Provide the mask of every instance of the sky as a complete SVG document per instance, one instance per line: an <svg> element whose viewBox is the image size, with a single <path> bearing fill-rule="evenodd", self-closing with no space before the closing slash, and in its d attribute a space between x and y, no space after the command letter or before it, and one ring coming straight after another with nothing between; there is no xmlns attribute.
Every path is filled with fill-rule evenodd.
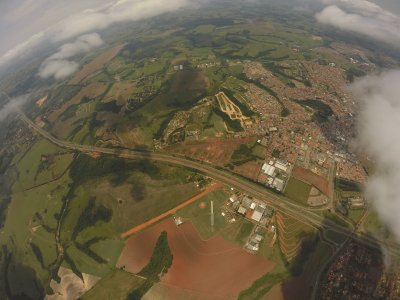
<svg viewBox="0 0 400 300"><path fill-rule="evenodd" d="M143 19L191 5L197 0L75 0L68 1L53 0L1 0L0 5L0 68L9 65L28 54L30 50L66 41L73 43L69 40L87 34L98 34L104 29L115 23L126 21ZM353 31L370 36L397 45L400 40L400 19L396 13L400 13L400 0L288 0L293 2L293 7L307 3L325 5L324 9L316 12L316 18L319 22L331 25L341 29ZM41 66L39 75L43 77L53 77L57 79L61 79L77 69L76 63L68 59L47 61ZM66 68L61 72L54 71L59 66ZM268 2L279 3L279 0L259 0ZM220 0L201 0L216 2Z"/></svg>
<svg viewBox="0 0 400 300"><path fill-rule="evenodd" d="M119 22L140 20L189 6L195 1L219 1L217 0L78 0L71 1L51 0L1 0L0 5L0 69L6 65L15 63L32 49L36 49L51 44L57 45L58 49L43 61L38 71L38 76L60 80L72 74L79 66L74 59L75 55L84 53L102 45L101 30ZM381 72L361 78L349 87L360 102L357 143L377 164L377 171L369 180L366 187L366 196L400 241L400 145L400 97L400 70L381 70ZM314 13L316 21L347 31L355 32L373 38L378 42L382 41L400 49L400 0L288 0L293 2L293 8L309 7L319 7ZM0 110L0 120L15 106L10 104L5 110ZM278 3L278 0L260 0Z"/></svg>

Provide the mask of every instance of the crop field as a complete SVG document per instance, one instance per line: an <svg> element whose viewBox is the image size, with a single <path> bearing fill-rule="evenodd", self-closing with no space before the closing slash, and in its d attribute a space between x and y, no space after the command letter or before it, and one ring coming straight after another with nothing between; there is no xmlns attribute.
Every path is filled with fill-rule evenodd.
<svg viewBox="0 0 400 300"><path fill-rule="evenodd" d="M112 48L105 51L96 57L90 62L82 67L79 71L75 73L74 77L69 81L69 84L78 84L84 79L98 71L102 69L104 65L115 57L121 50L124 46L125 45L119 45L117 46Z"/></svg>
<svg viewBox="0 0 400 300"><path fill-rule="evenodd" d="M323 177L316 174L311 171L298 166L295 166L292 171L292 176L293 176L316 187L316 188L324 194L329 197L330 193L329 182L324 178Z"/></svg>
<svg viewBox="0 0 400 300"><path fill-rule="evenodd" d="M229 198L227 193L223 191L214 191L186 207L178 211L177 215L183 218L188 219L193 223L193 225L199 233L201 239L206 240L210 238L216 234L222 229L228 225L225 219L221 214L221 207L228 198ZM213 201L214 209L214 228L211 227L211 214L210 209L211 205L211 201Z"/></svg>
<svg viewBox="0 0 400 300"><path fill-rule="evenodd" d="M51 123L56 123L60 117L64 120L75 116L75 113L78 108L79 102L80 104L84 97L91 99L95 98L103 94L107 90L107 85L103 83L92 83L82 88L76 95L75 95L68 101L64 103L61 107L49 115L48 118Z"/></svg>
<svg viewBox="0 0 400 300"><path fill-rule="evenodd" d="M196 291L202 292L210 297L236 297L240 291L249 287L254 280L274 268L274 263L246 252L239 246L226 241L217 235L207 241L202 241L191 223L187 222L177 227L172 220L168 219L128 239L119 261L118 265L133 273L140 271L148 262L156 241L161 231L166 230L168 234L168 240L173 256L173 262L167 273L161 279L162 283Z"/></svg>
<svg viewBox="0 0 400 300"><path fill-rule="evenodd" d="M118 105L125 105L136 87L136 83L134 83L127 81L120 81L122 82L117 82L113 84L111 88L104 98L104 102L106 102L110 100L116 100Z"/></svg>
<svg viewBox="0 0 400 300"><path fill-rule="evenodd" d="M312 186L292 176L291 176L289 180L285 189L285 195L291 199L304 205L307 205L307 202Z"/></svg>
<svg viewBox="0 0 400 300"><path fill-rule="evenodd" d="M243 176L256 181L258 177L259 173L261 169L262 163L261 161L251 161L235 166L234 169L235 172Z"/></svg>
<svg viewBox="0 0 400 300"><path fill-rule="evenodd" d="M291 261L300 251L303 238L313 233L314 232L314 228L283 214L277 214L277 221L279 236L279 243L282 253L284 254L288 261Z"/></svg>

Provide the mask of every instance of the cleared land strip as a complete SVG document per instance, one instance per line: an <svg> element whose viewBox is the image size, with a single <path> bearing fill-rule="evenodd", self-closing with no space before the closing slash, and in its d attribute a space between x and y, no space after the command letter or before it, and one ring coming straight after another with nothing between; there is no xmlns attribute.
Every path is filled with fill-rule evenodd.
<svg viewBox="0 0 400 300"><path fill-rule="evenodd" d="M218 169L206 163L194 161L164 153L146 151L137 151L125 149L120 149L104 148L84 145L80 145L69 142L59 140L35 124L20 111L21 120L26 123L44 137L53 143L61 147L87 153L96 152L117 156L122 158L152 160L179 165L193 169L205 174L223 183L233 187L249 195L264 201L265 203L278 210L280 210L298 219L316 226L323 227L331 229L358 241L359 242L381 250L381 244L385 244L385 249L392 255L400 256L400 250L398 245L390 245L365 234L359 234L350 229L338 224L333 221L315 213L310 209L295 204L290 200L283 196L279 196L269 191L264 187L236 175L225 170Z"/></svg>
<svg viewBox="0 0 400 300"><path fill-rule="evenodd" d="M219 183L217 183L210 186L206 189L188 200L171 209L164 213L141 224L130 229L122 234L121 235L122 238L125 238L152 225L153 224L174 213L178 210L192 203L206 195L222 187Z"/></svg>

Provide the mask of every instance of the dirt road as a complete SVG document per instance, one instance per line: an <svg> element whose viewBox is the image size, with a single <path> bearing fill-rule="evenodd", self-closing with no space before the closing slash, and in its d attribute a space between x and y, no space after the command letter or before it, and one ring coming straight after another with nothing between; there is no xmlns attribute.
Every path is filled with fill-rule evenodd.
<svg viewBox="0 0 400 300"><path fill-rule="evenodd" d="M192 203L206 195L222 187L222 184L218 183L214 183L211 185L203 191L183 203L180 204L172 209L165 212L156 217L151 219L147 221L146 222L134 227L123 233L121 235L122 238L125 238L135 233L144 229L161 220L169 215L173 214L178 210Z"/></svg>

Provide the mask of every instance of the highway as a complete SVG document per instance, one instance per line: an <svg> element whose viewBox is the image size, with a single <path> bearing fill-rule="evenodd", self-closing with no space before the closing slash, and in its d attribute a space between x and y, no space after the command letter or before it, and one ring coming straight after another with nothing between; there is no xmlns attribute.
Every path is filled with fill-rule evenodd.
<svg viewBox="0 0 400 300"><path fill-rule="evenodd" d="M219 169L207 163L187 159L183 157L175 156L168 153L148 151L138 151L127 149L116 149L75 144L67 141L63 141L58 139L32 122L24 113L19 111L20 119L42 136L51 142L63 148L85 153L96 152L134 160L152 160L182 166L193 169L253 197L263 201L270 206L287 214L290 216L316 227L323 228L328 228L347 236L369 246L381 249L381 243L374 238L369 236L357 233L350 229L322 216L312 209L294 203L286 197L274 193L262 186L228 171ZM385 249L393 255L400 256L400 249L395 245L385 245Z"/></svg>

